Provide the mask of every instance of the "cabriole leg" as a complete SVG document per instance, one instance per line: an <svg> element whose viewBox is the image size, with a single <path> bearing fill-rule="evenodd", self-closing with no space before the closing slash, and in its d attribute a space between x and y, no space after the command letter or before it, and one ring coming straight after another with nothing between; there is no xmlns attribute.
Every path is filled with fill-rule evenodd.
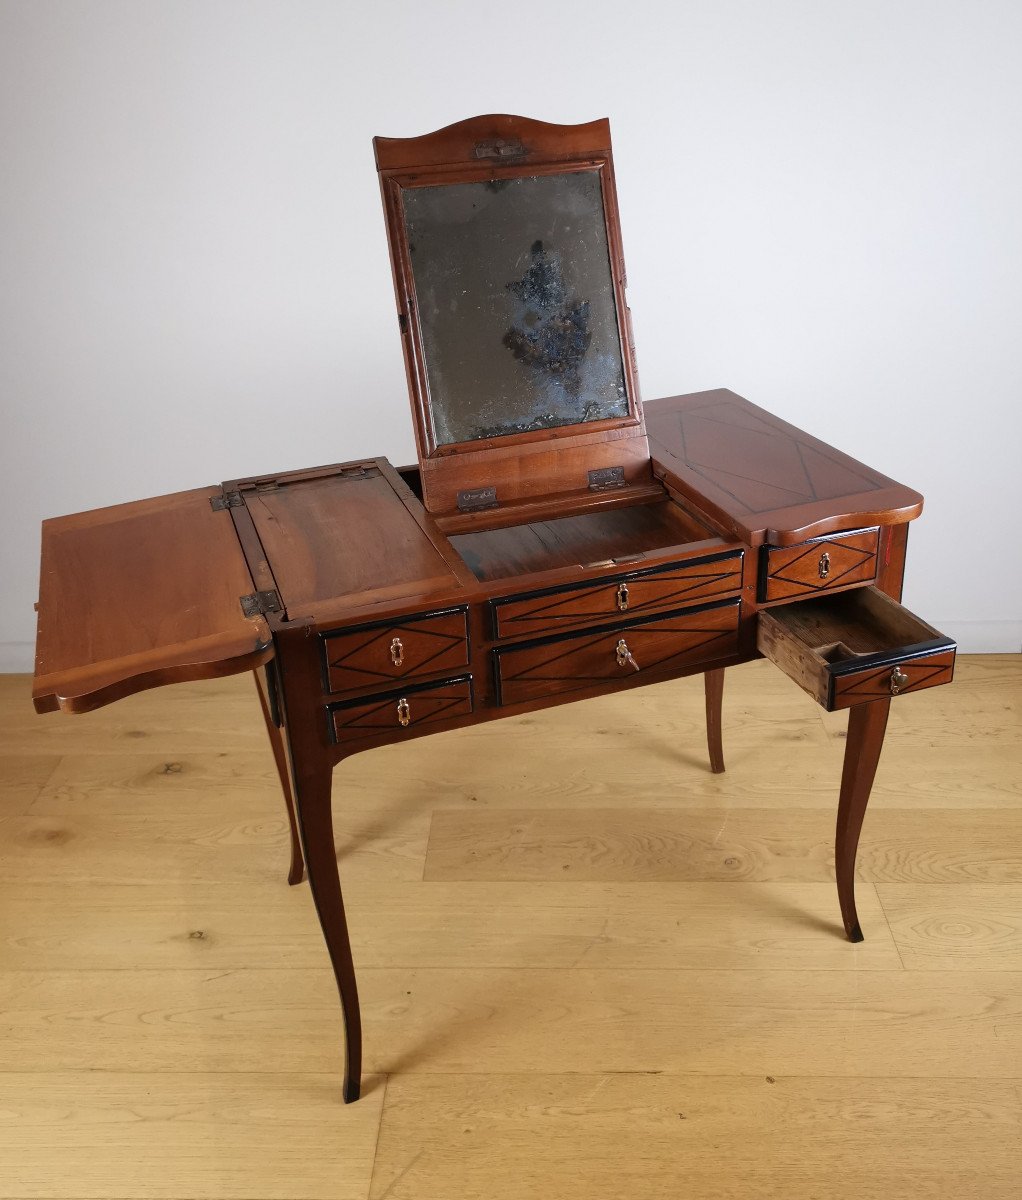
<svg viewBox="0 0 1022 1200"><path fill-rule="evenodd" d="M325 759L295 779L295 799L310 887L334 972L341 1001L345 1044L343 1095L346 1104L359 1099L362 1050L360 1011L348 932L338 872L333 830L331 802L332 769Z"/></svg>
<svg viewBox="0 0 1022 1200"><path fill-rule="evenodd" d="M837 820L836 841L836 872L839 901L845 930L852 943L862 941L863 937L856 910L854 893L856 856L860 833L883 744L890 704L890 699L883 699L850 708Z"/></svg>
<svg viewBox="0 0 1022 1200"><path fill-rule="evenodd" d="M275 686L275 680L269 675L269 666L265 677L257 670L254 674L257 690L285 801L290 831L290 862L287 883L294 885L302 881L304 864L297 825L289 772L282 733L275 720L270 707L270 689Z"/></svg>
<svg viewBox="0 0 1022 1200"><path fill-rule="evenodd" d="M725 769L722 746L722 701L725 669L717 669L704 672L706 719L707 741L711 769L712 773L723 773Z"/></svg>

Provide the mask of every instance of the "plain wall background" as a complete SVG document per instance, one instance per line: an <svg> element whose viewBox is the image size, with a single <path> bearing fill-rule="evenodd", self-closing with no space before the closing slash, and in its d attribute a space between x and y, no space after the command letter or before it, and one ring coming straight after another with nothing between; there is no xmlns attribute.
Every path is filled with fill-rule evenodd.
<svg viewBox="0 0 1022 1200"><path fill-rule="evenodd" d="M1017 515L1022 444L1022 4L1005 2L770 0L651 3L316 2L4 2L0 29L2 293L0 323L2 558L0 562L0 669L31 669L41 518L233 478L374 454L415 460L371 135L416 135L482 111L514 112L560 123L611 117L640 376L644 398L725 385L926 494L927 510L911 531L906 602L969 649L1018 650L1022 641L1022 562Z"/></svg>

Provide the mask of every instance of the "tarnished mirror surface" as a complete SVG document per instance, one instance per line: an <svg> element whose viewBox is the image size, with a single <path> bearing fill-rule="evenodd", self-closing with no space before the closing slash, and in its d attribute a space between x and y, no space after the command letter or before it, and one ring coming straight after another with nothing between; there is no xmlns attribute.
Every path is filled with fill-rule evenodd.
<svg viewBox="0 0 1022 1200"><path fill-rule="evenodd" d="M628 416L628 407L599 173L594 171L572 172L402 189L404 214L429 390L429 408L435 446Z"/></svg>

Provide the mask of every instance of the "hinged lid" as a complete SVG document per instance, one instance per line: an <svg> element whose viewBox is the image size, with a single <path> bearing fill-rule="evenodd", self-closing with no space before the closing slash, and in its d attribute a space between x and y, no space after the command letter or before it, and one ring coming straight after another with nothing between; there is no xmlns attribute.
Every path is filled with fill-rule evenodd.
<svg viewBox="0 0 1022 1200"><path fill-rule="evenodd" d="M37 710L89 711L118 698L164 683L216 677L254 668L272 657L272 639L264 614L243 612L237 600L254 586L229 512L213 512L211 501L221 497L219 488L208 487L49 520L43 524L36 664L33 698Z"/></svg>
<svg viewBox="0 0 1022 1200"><path fill-rule="evenodd" d="M333 465L279 475L271 492L257 488L254 480L235 480L225 484L225 490L238 490L245 499L245 508L236 516L254 574L262 581L260 590L242 597L242 605L264 612L281 612L284 620L295 621L308 617L326 621L333 616L411 596L427 599L457 592L471 577L447 542L439 536L409 488L385 458ZM264 555L268 573L259 575L259 557ZM245 541L245 527L251 527L252 540Z"/></svg>
<svg viewBox="0 0 1022 1200"><path fill-rule="evenodd" d="M482 494L488 509L543 502L580 509L593 502L591 473L612 470L614 488L648 488L652 483L625 298L625 283L608 121L563 127L504 114L472 118L422 137L374 139L384 199L399 318L414 416L425 507L438 515L478 511Z"/></svg>

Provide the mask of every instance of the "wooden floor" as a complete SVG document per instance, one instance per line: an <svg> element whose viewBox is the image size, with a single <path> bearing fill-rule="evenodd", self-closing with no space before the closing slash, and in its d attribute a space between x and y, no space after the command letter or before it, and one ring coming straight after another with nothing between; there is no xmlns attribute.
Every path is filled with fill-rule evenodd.
<svg viewBox="0 0 1022 1200"><path fill-rule="evenodd" d="M1022 1194L1022 655L963 658L955 684L896 701L860 853L861 946L843 941L832 877L832 829L846 718L824 713L766 662L727 672L724 777L707 772L699 677L367 753L339 767L335 783L339 851L364 1009L368 1081L359 1104L340 1104L339 1008L307 887L287 888L285 820L251 677L163 689L82 717L34 716L25 677L0 676L0 1198L398 1200L653 1198L1014 1198Z"/></svg>

